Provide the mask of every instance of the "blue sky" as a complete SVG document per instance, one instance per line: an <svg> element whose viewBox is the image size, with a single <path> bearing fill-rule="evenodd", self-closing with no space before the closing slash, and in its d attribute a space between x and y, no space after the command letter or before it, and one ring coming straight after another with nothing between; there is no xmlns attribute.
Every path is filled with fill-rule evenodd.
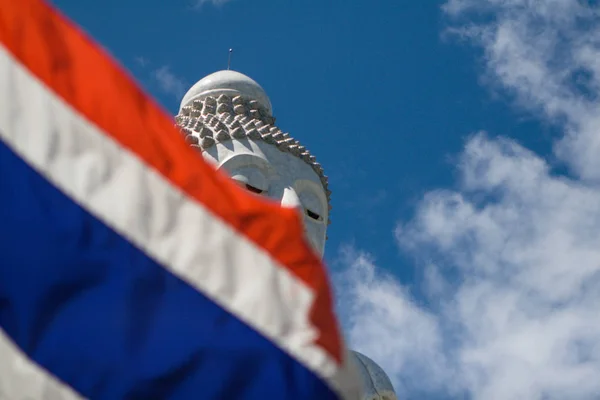
<svg viewBox="0 0 600 400"><path fill-rule="evenodd" d="M600 302L600 138L600 43L599 9L595 2L572 0L527 1L523 0L320 1L214 0L194 4L191 0L101 1L53 0L58 7L107 48L170 113L175 114L184 91L203 76L226 67L228 48L234 48L232 68L251 76L265 88L273 104L278 126L305 144L323 165L331 185L333 210L326 255L341 303L340 312L350 343L386 368L402 398L545 399L583 399L599 393L600 353L600 323L596 315Z"/></svg>
<svg viewBox="0 0 600 400"><path fill-rule="evenodd" d="M183 93L196 81L214 71L226 68L228 49L234 48L232 67L252 77L264 87L271 99L279 126L301 140L319 159L331 180L333 212L326 257L331 264L341 244L360 244L374 252L385 267L403 280L410 281L414 275L411 263L399 258L392 232L397 220L409 217L418 201L428 189L453 184L452 158L459 152L467 135L484 128L497 133L508 132L526 139L530 126L539 129L537 124L514 112L506 103L493 98L478 82L477 51L440 38L447 24L438 1L390 3L376 8L365 1L349 7L342 2L324 7L319 0L313 3L234 0L194 8L189 1L172 1L167 8L162 1L115 1L96 3L54 1L58 6L106 47L168 111L175 115Z"/></svg>

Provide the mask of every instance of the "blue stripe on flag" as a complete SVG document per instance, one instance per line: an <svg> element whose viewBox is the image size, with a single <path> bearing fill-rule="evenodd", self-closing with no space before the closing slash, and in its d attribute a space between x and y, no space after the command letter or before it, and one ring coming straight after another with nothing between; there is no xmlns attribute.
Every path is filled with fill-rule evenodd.
<svg viewBox="0 0 600 400"><path fill-rule="evenodd" d="M55 188L0 141L0 326L29 357L86 397L97 399L148 399L152 398L195 399L330 399L337 398L323 381L268 340L166 270Z"/></svg>

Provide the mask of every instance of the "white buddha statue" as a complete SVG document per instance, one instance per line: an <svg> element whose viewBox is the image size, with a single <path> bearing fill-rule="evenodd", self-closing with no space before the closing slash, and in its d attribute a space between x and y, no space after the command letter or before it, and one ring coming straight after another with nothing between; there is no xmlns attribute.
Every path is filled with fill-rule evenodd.
<svg viewBox="0 0 600 400"><path fill-rule="evenodd" d="M271 103L264 90L252 79L238 72L226 70L214 73L197 82L184 96L176 120L190 144L200 150L207 161L224 170L243 187L256 194L279 202L281 206L295 208L302 216L307 237L315 251L322 257L324 252L327 227L329 223L330 195L327 178L321 166L304 146L274 125ZM377 364L362 354L353 352L358 369L362 375L365 400L374 400L378 399L393 400L397 399L389 378Z"/></svg>

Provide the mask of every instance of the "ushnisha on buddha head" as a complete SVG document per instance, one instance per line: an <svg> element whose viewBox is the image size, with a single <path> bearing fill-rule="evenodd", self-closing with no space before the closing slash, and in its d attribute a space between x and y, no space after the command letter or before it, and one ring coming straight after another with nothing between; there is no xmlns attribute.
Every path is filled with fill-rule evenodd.
<svg viewBox="0 0 600 400"><path fill-rule="evenodd" d="M226 172L243 187L253 193L279 201L282 206L294 208L302 215L307 238L317 253L323 256L330 208L330 192L328 188L328 181L321 166L310 152L296 140L276 127L270 101L261 86L250 78L236 71L226 70L209 75L198 82L187 92L182 101L176 123L182 130L191 146L198 148L205 159Z"/></svg>

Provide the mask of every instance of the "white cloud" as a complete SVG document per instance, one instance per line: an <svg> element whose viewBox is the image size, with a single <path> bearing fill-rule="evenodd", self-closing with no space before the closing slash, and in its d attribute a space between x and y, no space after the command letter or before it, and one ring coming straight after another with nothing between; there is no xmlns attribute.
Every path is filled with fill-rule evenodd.
<svg viewBox="0 0 600 400"><path fill-rule="evenodd" d="M442 335L437 317L415 303L409 291L393 279L376 271L374 261L368 254L359 252L349 247L342 249L339 262L350 267L344 273L337 277L338 301L342 319L345 323L349 341L353 348L367 355L381 365L391 378L397 393L408 394L420 393L425 385L434 389L446 389L446 384L451 380L452 372L448 367L442 349ZM421 377L427 376L426 383Z"/></svg>
<svg viewBox="0 0 600 400"><path fill-rule="evenodd" d="M600 137L597 133L600 127L600 115L598 111L600 82L600 7L588 5L594 2L590 0L449 0L444 9L458 24L453 31L481 46L485 53L485 59L491 79L515 95L521 106L538 112L540 117L563 124L565 131L565 138L557 144L556 151L558 156L569 165L580 178L600 183ZM493 22L479 23L473 20L474 14L481 20L493 20Z"/></svg>
<svg viewBox="0 0 600 400"><path fill-rule="evenodd" d="M199 7L201 7L206 4L211 4L214 6L221 6L233 0L197 0L196 2L196 6Z"/></svg>
<svg viewBox="0 0 600 400"><path fill-rule="evenodd" d="M372 258L357 251L349 257L346 249L342 257L350 267L339 286L351 343L386 367L403 398L420 398L445 393L447 397L493 400L520 399L592 399L600 396L600 141L600 17L598 9L576 0L449 0L444 9L453 20L452 32L484 49L487 81L511 93L519 105L563 130L564 135L556 140L555 153L573 173L570 178L555 174L545 159L508 138L492 139L482 132L468 139L458 165L460 180L457 190L439 190L428 193L410 221L399 224L396 234L399 244L423 269L423 289L429 304L417 304L410 290L387 276L377 276Z"/></svg>
<svg viewBox="0 0 600 400"><path fill-rule="evenodd" d="M440 325L459 333L459 340L450 346L449 356L454 368L459 372L463 387L477 399L533 398L579 399L588 398L600 394L600 380L592 377L600 375L600 319L596 317L600 304L600 191L580 183L549 175L548 167L539 157L508 140L492 141L478 134L467 143L461 162L462 188L460 192L431 192L421 205L415 218L397 231L400 244L424 261L435 260L439 264L438 274L455 279L457 284L446 288L437 298L445 307L434 311Z"/></svg>
<svg viewBox="0 0 600 400"><path fill-rule="evenodd" d="M135 61L140 67L144 68L147 67L150 63L150 62L146 57L142 56L137 56L135 57Z"/></svg>
<svg viewBox="0 0 600 400"><path fill-rule="evenodd" d="M184 80L173 73L168 66L164 66L157 69L153 72L153 77L156 82L161 90L166 93L172 95L178 100L180 100L186 92L187 86Z"/></svg>

